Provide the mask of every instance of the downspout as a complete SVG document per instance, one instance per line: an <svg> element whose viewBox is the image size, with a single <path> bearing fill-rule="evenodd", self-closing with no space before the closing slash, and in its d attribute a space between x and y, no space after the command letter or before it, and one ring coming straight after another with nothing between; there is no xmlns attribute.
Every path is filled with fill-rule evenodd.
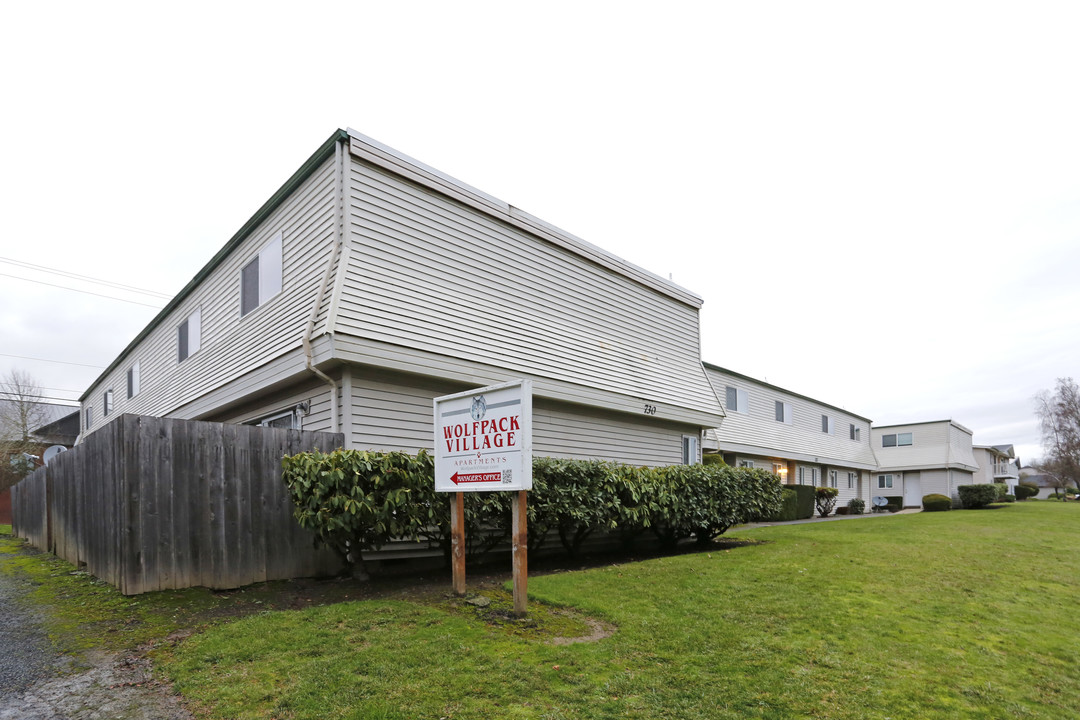
<svg viewBox="0 0 1080 720"><path fill-rule="evenodd" d="M337 433L339 429L338 387L333 379L314 365L311 341L318 314L343 244L342 190L343 186L342 169L343 164L342 145L340 141L335 146L334 193L334 204L335 238L333 247L302 340L305 356L306 368L329 385L331 405L331 432ZM326 321L330 325L329 312Z"/></svg>

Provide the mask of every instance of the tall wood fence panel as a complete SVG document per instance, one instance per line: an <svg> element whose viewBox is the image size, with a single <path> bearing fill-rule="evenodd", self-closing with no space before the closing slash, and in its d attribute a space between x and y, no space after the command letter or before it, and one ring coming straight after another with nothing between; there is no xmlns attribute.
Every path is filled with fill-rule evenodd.
<svg viewBox="0 0 1080 720"><path fill-rule="evenodd" d="M292 516L292 505L281 477L281 457L308 450L330 451L342 445L344 435L129 415L123 415L18 484L14 489L15 534L85 569L129 595L156 590L201 586L224 589L270 580L330 574L341 568L337 556L325 549L315 550L311 533L299 527Z"/></svg>

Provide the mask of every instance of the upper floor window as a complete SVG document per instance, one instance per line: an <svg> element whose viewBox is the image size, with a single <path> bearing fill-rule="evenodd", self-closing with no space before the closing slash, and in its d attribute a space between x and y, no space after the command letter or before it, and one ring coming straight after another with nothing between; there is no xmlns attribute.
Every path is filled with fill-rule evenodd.
<svg viewBox="0 0 1080 720"><path fill-rule="evenodd" d="M826 415L821 415L821 428L823 433L834 434L835 432L834 419Z"/></svg>
<svg viewBox="0 0 1080 720"><path fill-rule="evenodd" d="M108 416L111 412L113 408L113 390L110 389L105 391L103 399L103 416Z"/></svg>
<svg viewBox="0 0 1080 720"><path fill-rule="evenodd" d="M850 439L858 442L861 438L861 429L854 424L850 424Z"/></svg>
<svg viewBox="0 0 1080 720"><path fill-rule="evenodd" d="M93 418L92 407L88 406L85 411L85 424L87 430L93 423Z"/></svg>
<svg viewBox="0 0 1080 720"><path fill-rule="evenodd" d="M897 433L895 434L884 434L882 437L882 447L888 447L909 446L913 445L913 433Z"/></svg>
<svg viewBox="0 0 1080 720"><path fill-rule="evenodd" d="M197 308L177 328L178 354L178 362L182 362L201 348L201 310Z"/></svg>
<svg viewBox="0 0 1080 720"><path fill-rule="evenodd" d="M127 398L130 399L137 395L140 391L140 369L139 362L137 361L127 370Z"/></svg>
<svg viewBox="0 0 1080 720"><path fill-rule="evenodd" d="M282 236L279 232L261 248L257 256L246 264L241 271L241 316L246 315L279 293L282 288Z"/></svg>
<svg viewBox="0 0 1080 720"><path fill-rule="evenodd" d="M788 424L792 424L792 418L791 407L789 403L780 401L775 401L775 417L776 421Z"/></svg>
<svg viewBox="0 0 1080 720"><path fill-rule="evenodd" d="M748 413L748 391L731 386L726 386L726 410L743 413Z"/></svg>

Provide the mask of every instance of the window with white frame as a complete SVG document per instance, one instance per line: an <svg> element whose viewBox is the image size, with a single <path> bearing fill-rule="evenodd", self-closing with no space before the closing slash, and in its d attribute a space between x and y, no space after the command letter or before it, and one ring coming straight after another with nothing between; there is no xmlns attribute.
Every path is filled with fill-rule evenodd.
<svg viewBox="0 0 1080 720"><path fill-rule="evenodd" d="M779 401L775 401L775 420L787 424L792 424L792 417L791 406L788 402Z"/></svg>
<svg viewBox="0 0 1080 720"><path fill-rule="evenodd" d="M113 390L110 389L105 391L103 398L103 416L108 416L111 412L113 408Z"/></svg>
<svg viewBox="0 0 1080 720"><path fill-rule="evenodd" d="M140 391L140 366L137 360L127 371L127 398L130 399L136 396Z"/></svg>
<svg viewBox="0 0 1080 720"><path fill-rule="evenodd" d="M811 480L810 485L814 486L818 486L818 481L819 473L818 468L810 468Z"/></svg>
<svg viewBox="0 0 1080 720"><path fill-rule="evenodd" d="M878 489L889 489L893 488L893 475L891 474L878 475Z"/></svg>
<svg viewBox="0 0 1080 720"><path fill-rule="evenodd" d="M838 471L834 470L829 470L829 486L832 488L838 488Z"/></svg>
<svg viewBox="0 0 1080 720"><path fill-rule="evenodd" d="M299 413L294 409L288 411L275 414L259 419L256 424L263 427L270 427L290 429L301 429Z"/></svg>
<svg viewBox="0 0 1080 720"><path fill-rule="evenodd" d="M884 434L882 437L882 447L892 447L913 446L913 433L906 433Z"/></svg>
<svg viewBox="0 0 1080 720"><path fill-rule="evenodd" d="M93 418L92 407L88 406L85 411L85 424L87 430L93 423Z"/></svg>
<svg viewBox="0 0 1080 720"><path fill-rule="evenodd" d="M848 479L848 483L847 485L848 489L854 489L856 486L856 473L852 472L847 472Z"/></svg>
<svg viewBox="0 0 1080 720"><path fill-rule="evenodd" d="M859 441L861 436L861 429L854 424L850 424L850 430L849 435L851 440Z"/></svg>
<svg viewBox="0 0 1080 720"><path fill-rule="evenodd" d="M797 472L798 480L798 484L801 485L805 484L804 479L805 475L803 466L799 466Z"/></svg>
<svg viewBox="0 0 1080 720"><path fill-rule="evenodd" d="M823 433L834 434L835 430L834 424L834 420L831 416L823 415L821 417L821 428Z"/></svg>
<svg viewBox="0 0 1080 720"><path fill-rule="evenodd" d="M261 248L257 256L247 263L241 270L241 316L244 316L278 294L282 288L282 235L279 231L274 237Z"/></svg>
<svg viewBox="0 0 1080 720"><path fill-rule="evenodd" d="M682 438L682 464L689 465L699 463L698 450L698 443L699 439L697 436L685 435Z"/></svg>
<svg viewBox="0 0 1080 720"><path fill-rule="evenodd" d="M785 464L781 463L777 463L773 462L772 465L772 470L774 475L776 475L782 479L786 479L786 468Z"/></svg>
<svg viewBox="0 0 1080 720"><path fill-rule="evenodd" d="M743 389L732 386L726 386L726 410L742 413L747 413L749 408L748 395L748 391Z"/></svg>
<svg viewBox="0 0 1080 720"><path fill-rule="evenodd" d="M177 327L178 362L182 362L199 350L201 346L201 309L197 308Z"/></svg>
<svg viewBox="0 0 1080 720"><path fill-rule="evenodd" d="M748 460L742 459L738 461L738 466L742 468L751 468L751 469L755 467L753 460Z"/></svg>

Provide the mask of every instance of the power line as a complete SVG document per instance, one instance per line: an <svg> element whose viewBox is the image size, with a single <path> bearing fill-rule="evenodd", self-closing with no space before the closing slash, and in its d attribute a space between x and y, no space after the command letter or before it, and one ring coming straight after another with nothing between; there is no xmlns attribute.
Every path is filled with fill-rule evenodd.
<svg viewBox="0 0 1080 720"><path fill-rule="evenodd" d="M100 366L73 362L67 361L63 361L32 357L10 354L4 353L0 353L0 356L36 361L62 364L78 366L96 369L104 369L104 366Z"/></svg>
<svg viewBox="0 0 1080 720"><path fill-rule="evenodd" d="M64 286L46 282L3 273L0 273L0 276L7 277L24 281L48 286L86 294L108 299L139 305L156 309L160 309L161 305L153 305L132 300L129 300Z"/></svg>
<svg viewBox="0 0 1080 720"><path fill-rule="evenodd" d="M71 272L34 264L10 258L0 257L0 262L3 262L39 271L63 276L147 295L155 296L164 299L170 299L170 295L156 291L147 290L124 284Z"/></svg>

